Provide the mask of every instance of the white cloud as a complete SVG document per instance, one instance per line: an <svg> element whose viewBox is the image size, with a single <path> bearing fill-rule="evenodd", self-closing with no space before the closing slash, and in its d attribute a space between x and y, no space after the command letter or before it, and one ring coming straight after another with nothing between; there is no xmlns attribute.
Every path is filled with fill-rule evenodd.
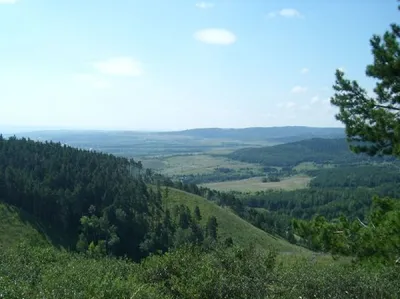
<svg viewBox="0 0 400 299"><path fill-rule="evenodd" d="M303 93L307 92L308 88L306 87L300 86L296 86L292 88L291 92L294 93Z"/></svg>
<svg viewBox="0 0 400 299"><path fill-rule="evenodd" d="M291 8L285 8L278 11L274 11L267 14L268 19L269 18L273 18L279 16L287 18L301 18L303 17L301 13L295 9Z"/></svg>
<svg viewBox="0 0 400 299"><path fill-rule="evenodd" d="M103 74L119 76L139 76L143 74L141 63L137 61L130 57L115 57L107 60L93 63L94 68L98 71Z"/></svg>
<svg viewBox="0 0 400 299"><path fill-rule="evenodd" d="M212 8L216 5L214 3L206 2L198 2L197 4L196 2L196 7L203 9L207 9Z"/></svg>
<svg viewBox="0 0 400 299"><path fill-rule="evenodd" d="M309 71L309 69L305 67L303 68L302 68L300 72L303 74L307 74Z"/></svg>
<svg viewBox="0 0 400 299"><path fill-rule="evenodd" d="M237 39L235 35L231 32L225 29L209 28L210 29L205 29L197 31L194 35L194 38L204 43L213 44L225 45L229 45L235 43Z"/></svg>
<svg viewBox="0 0 400 299"><path fill-rule="evenodd" d="M286 8L281 10L280 9L279 14L280 16L289 18L296 17L301 17L302 15L296 9Z"/></svg>
<svg viewBox="0 0 400 299"><path fill-rule="evenodd" d="M320 101L318 100L320 100L318 96L313 96L315 97L312 97L310 102L311 104L315 104L316 103Z"/></svg>
<svg viewBox="0 0 400 299"><path fill-rule="evenodd" d="M342 66L337 69L341 71L341 72L345 72L347 70Z"/></svg>
<svg viewBox="0 0 400 299"><path fill-rule="evenodd" d="M75 77L75 78L78 82L85 83L85 84L90 86L91 87L101 89L109 88L111 87L111 83L108 81L98 76L96 76L92 74L77 74Z"/></svg>
<svg viewBox="0 0 400 299"><path fill-rule="evenodd" d="M284 107L288 109L290 109L296 106L297 105L293 102L287 102Z"/></svg>
<svg viewBox="0 0 400 299"><path fill-rule="evenodd" d="M18 0L0 0L0 4L15 4L17 1Z"/></svg>

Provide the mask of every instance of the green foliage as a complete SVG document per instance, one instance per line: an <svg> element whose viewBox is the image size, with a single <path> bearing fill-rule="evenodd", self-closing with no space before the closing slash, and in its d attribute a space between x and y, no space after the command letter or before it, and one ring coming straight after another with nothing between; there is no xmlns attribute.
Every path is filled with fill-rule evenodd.
<svg viewBox="0 0 400 299"><path fill-rule="evenodd" d="M334 222L329 222L322 216L317 216L311 221L303 221L295 220L293 224L296 233L305 240L307 246L313 249L338 254L355 256L359 261L371 260L390 264L394 264L400 256L400 205L398 201L392 199L374 197L372 207L368 219L368 224L363 223L360 219L351 221L343 216Z"/></svg>
<svg viewBox="0 0 400 299"><path fill-rule="evenodd" d="M336 81L333 87L336 92L332 98L331 103L339 108L340 112L335 116L338 120L345 124L347 137L351 144L352 151L358 152L365 152L371 155L389 155L400 156L400 124L399 120L400 102L400 26L392 23L390 31L386 31L382 36L374 35L370 41L374 58L374 63L366 67L366 76L374 78L377 82L374 90L375 94L375 98L370 96L357 82L346 79L343 72L339 70L336 71Z"/></svg>
<svg viewBox="0 0 400 299"><path fill-rule="evenodd" d="M274 299L311 298L397 298L400 291L398 267L372 268L368 266L350 265L336 262L322 263L315 263L307 259L298 259L293 262L277 263L275 253L257 250L253 247L240 248L233 246L228 247L220 246L211 251L205 251L195 246L185 246L163 255L149 256L138 265L127 260L107 257L97 258L60 251L50 247L35 247L23 244L19 246L0 251L0 298L63 298L67 299L106 298L174 299L211 298L269 298ZM285 260L291 258L286 255Z"/></svg>
<svg viewBox="0 0 400 299"><path fill-rule="evenodd" d="M258 163L267 166L271 166L294 167L299 164L305 162L314 162L318 164L347 164L372 161L382 162L384 158L372 158L365 155L358 156L350 151L345 139L330 139L314 138L295 142L266 147L248 148L240 149L228 155L228 157L232 159L250 163Z"/></svg>
<svg viewBox="0 0 400 299"><path fill-rule="evenodd" d="M138 266L125 260L119 260L112 258L95 259L56 250L52 248L41 248L29 246L21 246L0 251L0 298L101 298L166 298L149 285L144 285L134 279Z"/></svg>
<svg viewBox="0 0 400 299"><path fill-rule="evenodd" d="M281 298L285 299L300 298L331 298L335 299L350 298L387 298L393 299L397 298L400 293L400 287L398 283L400 277L398 267L387 267L378 269L369 265L364 266L351 264L345 264L333 261L322 263L317 263L307 259L298 259L294 262L280 265L275 269L276 273L276 281L274 285L274 295L270 298Z"/></svg>
<svg viewBox="0 0 400 299"><path fill-rule="evenodd" d="M275 257L274 253L266 254L251 248L242 249L235 247L225 248L221 247L210 253L203 253L199 248L193 247L184 247L174 252L166 254L162 256L148 258L143 265L141 278L143 283L149 283L158 287L164 295L170 296L176 298L197 298L202 299L213 298L265 298L268 294L268 285L271 280Z"/></svg>
<svg viewBox="0 0 400 299"><path fill-rule="evenodd" d="M333 188L337 187L346 188L356 188L361 187L376 188L385 185L395 186L400 180L400 174L398 164L396 166L392 164L382 165L362 165L357 167L351 166L344 166L333 168L308 171L310 175L314 176L310 183L310 187L323 188Z"/></svg>

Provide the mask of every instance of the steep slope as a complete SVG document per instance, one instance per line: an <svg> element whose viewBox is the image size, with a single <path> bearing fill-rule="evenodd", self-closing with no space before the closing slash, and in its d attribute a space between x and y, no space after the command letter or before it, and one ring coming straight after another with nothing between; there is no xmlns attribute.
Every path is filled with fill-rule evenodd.
<svg viewBox="0 0 400 299"><path fill-rule="evenodd" d="M285 252L306 254L311 252L301 247L296 246L278 237L273 236L255 227L230 211L229 209L223 208L199 196L175 189L169 189L169 195L167 199L164 199L164 204L171 210L173 206L183 204L189 207L193 212L196 206L198 206L201 212L203 225L207 222L208 217L213 216L217 217L218 227L218 233L221 239L232 237L235 244L244 245L253 244L261 248L270 248L272 247L281 252Z"/></svg>
<svg viewBox="0 0 400 299"><path fill-rule="evenodd" d="M326 163L338 164L362 162L373 161L383 161L385 158L373 158L363 154L358 155L351 152L348 144L345 139L334 139L315 138L268 147L264 147L240 149L228 155L229 158L245 162L256 163L271 166L294 166L303 162L313 162L321 164Z"/></svg>
<svg viewBox="0 0 400 299"><path fill-rule="evenodd" d="M13 246L23 241L32 245L49 244L43 234L41 234L33 224L26 220L20 210L16 208L0 202L0 249Z"/></svg>

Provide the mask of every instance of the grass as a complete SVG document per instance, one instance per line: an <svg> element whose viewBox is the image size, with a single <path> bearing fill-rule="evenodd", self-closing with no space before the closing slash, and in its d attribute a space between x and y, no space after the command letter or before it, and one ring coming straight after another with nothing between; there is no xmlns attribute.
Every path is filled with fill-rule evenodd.
<svg viewBox="0 0 400 299"><path fill-rule="evenodd" d="M26 241L32 244L43 244L48 243L43 235L36 229L35 225L32 225L29 221L25 221L18 209L2 203L0 203L0 249L3 247L8 247L18 243L22 241Z"/></svg>
<svg viewBox="0 0 400 299"><path fill-rule="evenodd" d="M267 190L280 190L278 189L287 190L291 190L302 189L307 188L311 178L305 175L298 175L283 179L279 182L269 182L265 183L261 182L262 177L256 177L248 179L231 181L220 182L204 184L202 186L212 189L220 191L232 191L249 192L253 192Z"/></svg>
<svg viewBox="0 0 400 299"><path fill-rule="evenodd" d="M255 227L238 216L226 208L221 207L212 202L209 201L202 197L198 196L182 191L174 189L170 189L168 198L165 203L167 204L168 208L172 208L175 205L183 204L188 206L193 212L196 206L199 206L201 212L203 225L207 222L208 217L213 216L217 217L218 227L218 235L223 239L231 236L234 242L235 243L242 246L253 244L257 247L267 249L272 247L281 252L293 254L309 254L310 251L298 246L292 244L281 238L273 236Z"/></svg>
<svg viewBox="0 0 400 299"><path fill-rule="evenodd" d="M215 168L220 167L230 168L235 170L242 169L260 169L261 165L247 163L236 161L223 157L214 156L203 154L197 154L193 155L181 155L161 158L145 159L142 162L144 167L152 168L160 172L165 175L171 176L178 175L200 174L213 173Z"/></svg>

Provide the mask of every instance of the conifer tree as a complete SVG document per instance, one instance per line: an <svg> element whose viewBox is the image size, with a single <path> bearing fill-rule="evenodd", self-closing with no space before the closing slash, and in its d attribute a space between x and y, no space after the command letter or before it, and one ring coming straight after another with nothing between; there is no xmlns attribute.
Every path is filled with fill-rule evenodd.
<svg viewBox="0 0 400 299"><path fill-rule="evenodd" d="M400 26L397 24L391 24L390 29L381 36L375 35L370 39L374 60L372 64L366 67L366 76L373 78L377 81L374 91L375 95L373 97L355 81L352 81L346 78L344 72L340 70L336 71L336 81L333 87L335 91L334 95L331 99L331 104L339 108L339 112L336 116L336 119L344 123L350 147L356 153L364 152L370 155L389 155L400 156L400 47L399 43L400 37Z"/></svg>

